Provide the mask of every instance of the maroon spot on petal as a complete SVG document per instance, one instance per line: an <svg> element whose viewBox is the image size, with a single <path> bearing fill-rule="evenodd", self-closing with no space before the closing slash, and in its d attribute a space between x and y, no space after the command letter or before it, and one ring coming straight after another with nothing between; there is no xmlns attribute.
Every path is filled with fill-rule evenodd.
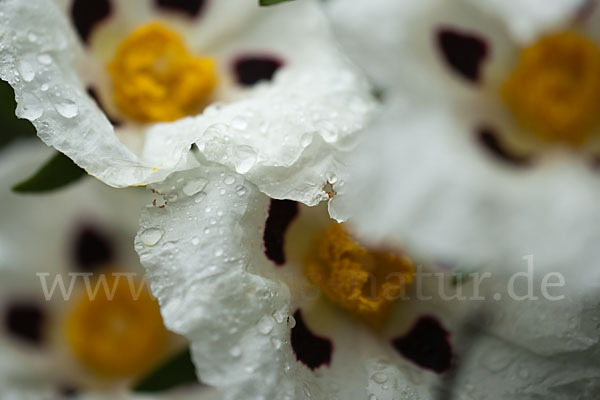
<svg viewBox="0 0 600 400"><path fill-rule="evenodd" d="M478 143L482 145L486 150L498 160L520 167L527 167L532 165L533 161L532 157L525 155L514 154L501 140L499 136L495 130L488 126L483 126L477 129L477 137Z"/></svg>
<svg viewBox="0 0 600 400"><path fill-rule="evenodd" d="M155 0L156 5L161 8L167 9L173 11L182 12L187 14L192 17L197 17L205 8L207 0Z"/></svg>
<svg viewBox="0 0 600 400"><path fill-rule="evenodd" d="M263 239L265 250L265 255L277 265L282 265L285 263L284 244L285 234L288 227L298 213L298 204L290 200L281 200L271 199L269 210L269 214L265 224Z"/></svg>
<svg viewBox="0 0 600 400"><path fill-rule="evenodd" d="M488 54L488 45L485 40L473 34L462 32L452 28L442 28L437 33L437 43L444 59L452 70L467 80L474 82L478 82L481 74L481 66Z"/></svg>
<svg viewBox="0 0 600 400"><path fill-rule="evenodd" d="M12 335L18 338L26 341L32 344L39 345L43 339L43 331L45 320L45 315L43 311L38 305L28 302L15 302L7 307L4 318L7 331Z"/></svg>
<svg viewBox="0 0 600 400"><path fill-rule="evenodd" d="M316 369L323 365L330 365L333 349L333 344L329 339L318 336L311 332L304 322L301 311L297 310L293 316L297 324L291 330L291 345L297 359L312 370Z"/></svg>
<svg viewBox="0 0 600 400"><path fill-rule="evenodd" d="M272 79L276 71L284 65L283 61L273 56L265 55L245 55L237 58L233 64L233 69L239 84L243 86L251 86L261 81L268 81Z"/></svg>
<svg viewBox="0 0 600 400"><path fill-rule="evenodd" d="M112 118L106 111L102 104L96 91L93 87L88 87L87 90L88 95L95 101L97 105L100 109L106 116L111 124L115 127L121 126L121 122Z"/></svg>
<svg viewBox="0 0 600 400"><path fill-rule="evenodd" d="M78 270L86 272L92 272L101 267L105 266L113 261L115 256L113 244L108 235L91 226L82 226L76 234L73 246L73 260Z"/></svg>
<svg viewBox="0 0 600 400"><path fill-rule="evenodd" d="M71 17L74 25L81 39L85 43L87 43L90 35L95 26L109 15L111 11L111 4L109 0L75 0L72 5L71 10Z"/></svg>
<svg viewBox="0 0 600 400"><path fill-rule="evenodd" d="M595 13L598 6L598 0L586 0L582 5L578 11L576 15L576 20L579 22L585 22Z"/></svg>
<svg viewBox="0 0 600 400"><path fill-rule="evenodd" d="M435 318L428 316L420 318L407 335L392 340L392 344L399 353L421 367L438 373L442 373L448 370L451 366L453 357L452 350L449 340L450 335Z"/></svg>
<svg viewBox="0 0 600 400"><path fill-rule="evenodd" d="M67 398L72 398L76 397L79 393L79 390L77 389L73 386L68 385L59 389L59 392L62 397Z"/></svg>

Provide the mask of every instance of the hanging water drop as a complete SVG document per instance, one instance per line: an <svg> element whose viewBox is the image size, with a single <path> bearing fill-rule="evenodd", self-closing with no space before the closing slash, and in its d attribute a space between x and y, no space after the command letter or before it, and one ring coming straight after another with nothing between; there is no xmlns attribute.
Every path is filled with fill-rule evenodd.
<svg viewBox="0 0 600 400"><path fill-rule="evenodd" d="M142 241L145 245L150 247L155 245L160 241L164 234L164 231L160 229L156 228L148 228L143 231L140 235L140 237Z"/></svg>

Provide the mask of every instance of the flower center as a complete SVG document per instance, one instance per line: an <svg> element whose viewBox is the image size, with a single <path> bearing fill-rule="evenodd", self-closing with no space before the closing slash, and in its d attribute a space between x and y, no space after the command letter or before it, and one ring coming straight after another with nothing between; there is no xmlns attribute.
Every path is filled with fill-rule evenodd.
<svg viewBox="0 0 600 400"><path fill-rule="evenodd" d="M600 50L596 44L578 33L568 31L547 36L522 51L516 68L501 88L502 97L517 119L536 134L539 138L549 141L564 142L574 145L582 144L588 138L600 120Z"/></svg>
<svg viewBox="0 0 600 400"><path fill-rule="evenodd" d="M389 305L402 294L406 286L413 281L414 266L408 257L396 254L390 251L373 251L362 246L350 237L340 224L332 224L317 238L314 249L310 254L305 272L309 280L320 288L329 299L346 309L370 320L375 322L385 315Z"/></svg>
<svg viewBox="0 0 600 400"><path fill-rule="evenodd" d="M126 116L143 123L175 120L200 111L206 104L216 84L217 79L213 58L198 58L188 53L180 36L174 32L157 23L152 23L139 28L129 35L119 46L115 56L109 64L108 69L113 81L113 92L116 105Z"/></svg>
<svg viewBox="0 0 600 400"><path fill-rule="evenodd" d="M158 305L147 289L138 285L124 276L106 276L106 285L96 282L91 284L92 293L85 293L68 316L65 327L67 341L75 355L82 363L92 370L100 374L113 377L134 375L144 371L156 361L166 343L167 333L162 322ZM94 297L92 294L97 287Z"/></svg>

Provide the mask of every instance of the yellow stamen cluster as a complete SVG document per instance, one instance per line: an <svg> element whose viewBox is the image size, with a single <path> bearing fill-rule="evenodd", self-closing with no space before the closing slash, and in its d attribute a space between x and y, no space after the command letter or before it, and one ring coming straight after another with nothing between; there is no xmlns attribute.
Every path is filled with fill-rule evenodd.
<svg viewBox="0 0 600 400"><path fill-rule="evenodd" d="M414 271L413 263L408 258L389 251L373 251L362 246L350 237L341 224L332 224L317 238L315 248L309 256L305 272L310 281L319 287L328 298L342 307L363 317L370 321L376 321L385 315L389 305L403 294L406 286L412 282Z"/></svg>
<svg viewBox="0 0 600 400"><path fill-rule="evenodd" d="M502 97L519 121L543 140L568 143L572 145L580 145L588 139L590 134L600 121L600 50L594 42L575 32L569 31L547 36L522 51L517 67L501 88Z"/></svg>
<svg viewBox="0 0 600 400"><path fill-rule="evenodd" d="M182 117L199 112L206 104L216 84L217 79L214 60L210 58L197 58L188 53L180 36L157 23L152 23L139 28L132 33L121 43L108 67L113 83L113 92L116 105L129 118L144 123L176 120Z"/></svg>
<svg viewBox="0 0 600 400"><path fill-rule="evenodd" d="M157 360L166 344L167 332L162 322L158 305L156 301L145 287L141 288L134 281L132 286L127 277L112 276L107 277L105 286L96 282L92 282L91 289L98 287L95 297L83 292L81 298L68 316L65 327L67 341L76 357L87 367L99 374L111 377L133 376L151 367Z"/></svg>

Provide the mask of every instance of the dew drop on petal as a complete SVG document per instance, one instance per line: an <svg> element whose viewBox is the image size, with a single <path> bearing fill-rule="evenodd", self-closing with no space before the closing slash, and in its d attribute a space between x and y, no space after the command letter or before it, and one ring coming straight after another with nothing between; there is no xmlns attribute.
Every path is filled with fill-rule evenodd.
<svg viewBox="0 0 600 400"><path fill-rule="evenodd" d="M266 316L262 318L261 319L258 324L258 330L261 334L265 335L269 334L272 330L273 328L271 320L271 318Z"/></svg>
<svg viewBox="0 0 600 400"><path fill-rule="evenodd" d="M270 339L273 346L277 350L281 348L282 344L281 340L275 337L273 337Z"/></svg>
<svg viewBox="0 0 600 400"><path fill-rule="evenodd" d="M44 109L43 105L40 103L28 103L23 105L20 109L20 116L31 121L35 120L42 116Z"/></svg>
<svg viewBox="0 0 600 400"><path fill-rule="evenodd" d="M65 100L61 102L60 102L55 105L55 108L59 114L68 119L74 118L74 117L78 115L78 106L73 101L69 100Z"/></svg>
<svg viewBox="0 0 600 400"><path fill-rule="evenodd" d="M204 192L200 192L195 196L194 201L195 203L199 203L203 201L206 197L206 193Z"/></svg>
<svg viewBox="0 0 600 400"><path fill-rule="evenodd" d="M33 80L35 76L35 70L32 64L27 61L23 60L19 63L19 72L21 76L25 82L29 82Z"/></svg>
<svg viewBox="0 0 600 400"><path fill-rule="evenodd" d="M208 182L206 179L201 178L199 179L195 179L188 182L183 186L183 193L189 196L192 196L199 192L205 188Z"/></svg>
<svg viewBox="0 0 600 400"><path fill-rule="evenodd" d="M258 157L256 151L252 147L245 145L237 146L233 149L233 156L235 160L235 168L237 173L243 174L247 173L256 163Z"/></svg>
<svg viewBox="0 0 600 400"><path fill-rule="evenodd" d="M235 183L235 178L233 176L229 175L228 176L224 178L223 182L228 185Z"/></svg>
<svg viewBox="0 0 600 400"><path fill-rule="evenodd" d="M388 380L388 376L385 373L381 372L376 372L378 373L373 374L371 378L373 381L379 384L383 384L384 383Z"/></svg>
<svg viewBox="0 0 600 400"><path fill-rule="evenodd" d="M242 196L244 196L247 192L247 191L246 187L242 185L238 185L235 190L236 190L237 195L241 197Z"/></svg>
<svg viewBox="0 0 600 400"><path fill-rule="evenodd" d="M300 143L302 147L306 147L310 145L312 142L312 134L310 133L306 133L301 137L300 142Z"/></svg>
<svg viewBox="0 0 600 400"><path fill-rule="evenodd" d="M39 63L44 65L48 65L52 63L52 59L50 55L46 54L40 54L37 58L37 59Z"/></svg>
<svg viewBox="0 0 600 400"><path fill-rule="evenodd" d="M377 400L377 396L375 394L371 394L370 396L369 394L368 400Z"/></svg>
<svg viewBox="0 0 600 400"><path fill-rule="evenodd" d="M147 246L154 246L160 241L164 234L164 231L160 229L156 228L147 228L149 229L145 229L141 234L140 237L143 243Z"/></svg>
<svg viewBox="0 0 600 400"><path fill-rule="evenodd" d="M248 123L244 118L240 117L237 117L233 119L231 123L231 127L236 130L242 131L247 129L248 125Z"/></svg>
<svg viewBox="0 0 600 400"><path fill-rule="evenodd" d="M235 346L230 349L230 355L235 358L236 358L240 357L241 353L241 349L239 347Z"/></svg>
<svg viewBox="0 0 600 400"><path fill-rule="evenodd" d="M272 313L273 317L278 324L282 323L284 319L284 314L279 310L277 310Z"/></svg>
<svg viewBox="0 0 600 400"><path fill-rule="evenodd" d="M194 237L193 239L192 237L191 243L196 246L200 243L200 239L196 237Z"/></svg>

